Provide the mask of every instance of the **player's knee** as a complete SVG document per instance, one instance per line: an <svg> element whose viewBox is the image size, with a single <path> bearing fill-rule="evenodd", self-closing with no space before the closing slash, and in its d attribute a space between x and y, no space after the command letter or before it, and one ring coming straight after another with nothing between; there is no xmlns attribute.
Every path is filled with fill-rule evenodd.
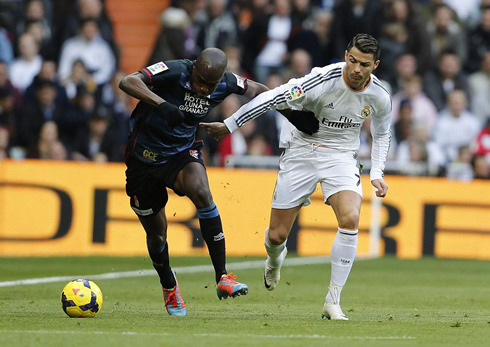
<svg viewBox="0 0 490 347"><path fill-rule="evenodd" d="M357 211L350 211L348 212L343 214L340 218L339 223L339 227L342 228L350 229L354 230L358 228L359 222L359 212Z"/></svg>
<svg viewBox="0 0 490 347"><path fill-rule="evenodd" d="M207 187L203 186L198 186L194 191L191 197L191 199L197 208L202 208L209 207L212 203L213 202L211 193L209 189Z"/></svg>
<svg viewBox="0 0 490 347"><path fill-rule="evenodd" d="M149 245L152 249L160 249L164 244L166 242L165 235L159 234L147 234L147 241Z"/></svg>
<svg viewBox="0 0 490 347"><path fill-rule="evenodd" d="M279 245L283 243L287 240L287 233L285 232L281 232L280 230L276 229L270 229L269 232L268 237L269 235L269 241L271 245Z"/></svg>

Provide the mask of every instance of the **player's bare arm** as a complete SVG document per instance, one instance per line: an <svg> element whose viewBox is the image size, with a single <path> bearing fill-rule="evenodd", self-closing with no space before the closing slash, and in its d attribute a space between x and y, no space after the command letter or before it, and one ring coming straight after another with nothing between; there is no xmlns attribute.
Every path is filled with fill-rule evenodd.
<svg viewBox="0 0 490 347"><path fill-rule="evenodd" d="M149 104L153 106L157 106L166 101L156 94L151 91L146 84L143 74L139 72L135 72L123 78L119 84L119 88L131 96L137 99Z"/></svg>

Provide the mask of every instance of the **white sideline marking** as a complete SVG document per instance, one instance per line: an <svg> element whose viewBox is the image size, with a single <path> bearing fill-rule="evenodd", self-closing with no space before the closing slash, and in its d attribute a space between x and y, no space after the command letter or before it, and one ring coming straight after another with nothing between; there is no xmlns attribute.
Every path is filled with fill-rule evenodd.
<svg viewBox="0 0 490 347"><path fill-rule="evenodd" d="M114 279L132 277L138 277L151 276L155 275L155 271L152 269L140 269L142 270L119 272L114 272L95 275L75 276L60 276L39 278L35 278L0 282L0 287L8 287L24 285L30 285L46 283L66 282L78 278L87 278L91 280L108 279ZM296 266L314 264L323 264L331 262L329 257L298 257L298 258L285 259L284 265L291 266ZM235 270L260 268L264 266L265 260L258 260L256 261L251 261L228 263L227 268ZM196 266L178 267L172 268L178 273L189 273L210 272L214 271L212 265L200 265ZM357 260L360 260L358 256Z"/></svg>
<svg viewBox="0 0 490 347"><path fill-rule="evenodd" d="M338 336L320 335L316 334L310 335L298 335L290 334L292 335L250 334L240 334L240 336L262 338L282 338L289 339L293 338L304 339L320 339L343 340L393 340L416 339L416 337L408 336ZM90 331L89 334L110 335L120 335L143 336L179 336L183 335L188 336L190 335L198 337L237 337L237 334L207 333L190 333L180 334L160 332L159 333L143 332L135 332L131 331L123 332L97 331ZM48 330L0 330L3 333L16 333L23 334L27 333L56 334L87 334L87 331L70 331Z"/></svg>

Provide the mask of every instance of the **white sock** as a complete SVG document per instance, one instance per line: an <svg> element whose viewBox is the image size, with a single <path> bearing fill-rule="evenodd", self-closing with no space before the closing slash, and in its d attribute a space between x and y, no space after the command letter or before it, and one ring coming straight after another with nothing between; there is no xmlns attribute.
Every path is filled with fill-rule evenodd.
<svg viewBox="0 0 490 347"><path fill-rule="evenodd" d="M267 228L265 234L265 242L264 244L268 255L267 264L268 265L272 267L280 267L284 261L285 255L283 252L286 247L286 244L287 240L282 243L283 244L277 245L273 245L270 243L269 236L269 228Z"/></svg>
<svg viewBox="0 0 490 347"><path fill-rule="evenodd" d="M358 235L357 237L358 230L345 230L339 228L332 246L331 255L331 277L329 291L326 297L326 302L331 301L339 305L340 301L340 296L342 289L346 282L352 267L355 257L357 247Z"/></svg>

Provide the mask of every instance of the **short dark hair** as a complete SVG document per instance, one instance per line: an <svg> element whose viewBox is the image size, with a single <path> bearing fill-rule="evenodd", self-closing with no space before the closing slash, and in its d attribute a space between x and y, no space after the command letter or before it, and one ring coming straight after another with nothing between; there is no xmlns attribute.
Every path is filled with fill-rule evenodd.
<svg viewBox="0 0 490 347"><path fill-rule="evenodd" d="M347 46L348 53L354 46L362 52L365 53L371 53L373 56L375 61L379 60L380 54L380 49L378 41L372 36L368 34L361 34L354 36Z"/></svg>

